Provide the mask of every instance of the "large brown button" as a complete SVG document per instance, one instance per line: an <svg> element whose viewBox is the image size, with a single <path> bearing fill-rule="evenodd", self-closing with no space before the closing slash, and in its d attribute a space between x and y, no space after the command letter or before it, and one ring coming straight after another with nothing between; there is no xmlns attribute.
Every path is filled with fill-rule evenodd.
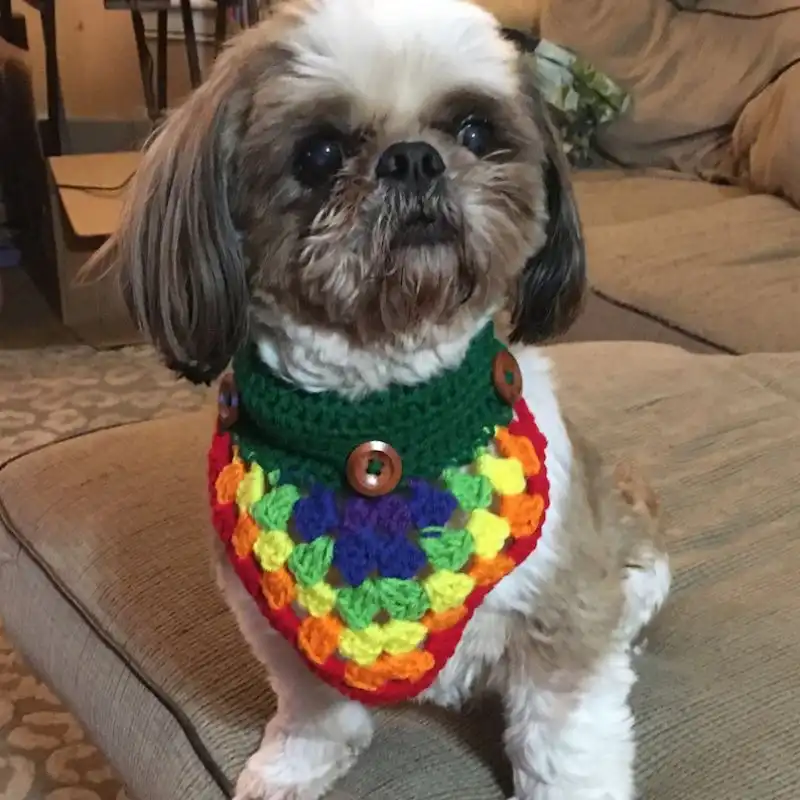
<svg viewBox="0 0 800 800"><path fill-rule="evenodd" d="M227 374L220 381L218 393L218 425L221 430L225 430L231 427L238 420L240 402L235 380L232 374Z"/></svg>
<svg viewBox="0 0 800 800"><path fill-rule="evenodd" d="M523 389L521 372L518 363L512 354L506 350L502 350L494 357L492 369L492 377L495 388L501 399L509 405L513 405L521 398Z"/></svg>
<svg viewBox="0 0 800 800"><path fill-rule="evenodd" d="M361 444L353 450L347 460L346 469L347 480L355 492L368 497L376 497L390 493L397 487L402 476L402 461L395 449L389 444L379 441L369 441Z"/></svg>

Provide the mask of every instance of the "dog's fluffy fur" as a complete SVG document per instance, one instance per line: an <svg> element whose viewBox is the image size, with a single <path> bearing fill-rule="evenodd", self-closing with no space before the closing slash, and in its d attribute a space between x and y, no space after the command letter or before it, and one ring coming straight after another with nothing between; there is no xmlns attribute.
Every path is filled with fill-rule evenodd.
<svg viewBox="0 0 800 800"><path fill-rule="evenodd" d="M418 383L459 362L475 332L509 303L512 340L532 344L566 328L578 311L585 284L584 249L565 164L530 75L492 16L464 0L288 0L262 25L239 36L222 54L208 81L173 115L149 146L132 187L119 231L99 258L120 263L131 308L175 371L196 381L213 380L245 340L256 340L265 363L306 391L334 391L353 397L397 383ZM547 439L551 503L538 549L491 593L470 622L455 654L422 699L456 708L481 688L496 690L504 697L507 720L506 744L519 800L629 800L634 796L631 644L667 596L670 572L658 539L657 503L648 487L631 467L609 474L562 418L546 358L531 347L517 351L527 401ZM220 555L218 580L243 633L268 672L279 699L278 711L238 781L236 800L314 800L326 792L371 741L371 714L311 676L288 643L275 634ZM410 141L427 145L416 183L408 180L408 150L385 171L388 147Z"/></svg>

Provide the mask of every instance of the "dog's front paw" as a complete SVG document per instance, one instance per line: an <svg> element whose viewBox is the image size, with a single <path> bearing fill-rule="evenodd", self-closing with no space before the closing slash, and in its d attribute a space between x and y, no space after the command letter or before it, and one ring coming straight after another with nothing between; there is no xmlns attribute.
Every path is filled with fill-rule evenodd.
<svg viewBox="0 0 800 800"><path fill-rule="evenodd" d="M510 800L634 800L635 795L632 778L628 771L622 771L615 776L609 774L598 776L597 782L585 782L559 778L549 782L543 782L539 780L527 781L517 787L516 795Z"/></svg>
<svg viewBox="0 0 800 800"><path fill-rule="evenodd" d="M635 796L633 777L632 758L622 757L621 751L614 752L614 743L610 745L608 756L593 770L585 763L571 770L568 760L556 765L559 769L548 774L546 770L532 775L530 771L515 770L515 797L511 800L634 800ZM577 760L581 754L573 751L572 755ZM597 759L605 758L598 752Z"/></svg>
<svg viewBox="0 0 800 800"><path fill-rule="evenodd" d="M234 800L319 800L354 764L358 755L369 743L371 731L359 731L360 736L349 736L340 740L320 735L320 730L288 731L268 728L260 748L249 759L237 782Z"/></svg>
<svg viewBox="0 0 800 800"><path fill-rule="evenodd" d="M631 791L614 788L607 790L597 787L582 787L551 785L540 785L524 795L517 795L508 800L633 800L634 795Z"/></svg>

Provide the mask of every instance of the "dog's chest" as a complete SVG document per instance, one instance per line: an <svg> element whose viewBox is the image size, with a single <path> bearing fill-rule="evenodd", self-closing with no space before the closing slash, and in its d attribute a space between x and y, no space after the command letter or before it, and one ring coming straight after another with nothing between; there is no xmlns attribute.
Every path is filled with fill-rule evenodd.
<svg viewBox="0 0 800 800"><path fill-rule="evenodd" d="M469 465L446 469L438 480L405 479L392 493L368 499L345 489L295 485L274 471L268 475L257 461L244 459L231 432L216 432L209 456L209 488L214 523L234 570L271 625L296 647L313 671L341 692L371 705L413 698L428 688L451 658L469 621L490 591L530 555L539 540L550 500L546 458L547 444L524 400L517 401L510 425L494 429Z"/></svg>

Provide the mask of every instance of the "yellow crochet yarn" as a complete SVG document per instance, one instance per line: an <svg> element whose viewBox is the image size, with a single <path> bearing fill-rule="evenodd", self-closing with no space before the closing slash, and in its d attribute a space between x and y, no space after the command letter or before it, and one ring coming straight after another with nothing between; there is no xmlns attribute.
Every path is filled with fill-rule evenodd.
<svg viewBox="0 0 800 800"><path fill-rule="evenodd" d="M494 558L504 545L510 534L510 525L508 520L484 509L477 509L471 513L466 528L473 537L475 554L483 558Z"/></svg>
<svg viewBox="0 0 800 800"><path fill-rule="evenodd" d="M478 474L486 477L490 482L495 492L502 495L510 495L522 493L526 488L526 481L522 464L517 459L501 458L488 454L483 454L476 460L476 467Z"/></svg>
<svg viewBox="0 0 800 800"><path fill-rule="evenodd" d="M421 623L394 619L383 625L384 642L383 647L385 651L393 655L398 655L410 652L417 648L427 635L428 629Z"/></svg>
<svg viewBox="0 0 800 800"><path fill-rule="evenodd" d="M236 494L236 502L240 513L249 512L251 506L257 502L264 496L266 489L266 483L264 471L258 464L254 462L247 473L239 484Z"/></svg>
<svg viewBox="0 0 800 800"><path fill-rule="evenodd" d="M475 580L467 574L453 572L449 570L438 570L425 579L424 585L430 601L432 612L439 613L460 606L475 586Z"/></svg>
<svg viewBox="0 0 800 800"><path fill-rule="evenodd" d="M339 651L347 658L351 659L361 666L369 666L373 664L382 652L384 644L384 630L378 625L373 623L362 630L356 631L348 628L342 631L339 643Z"/></svg>
<svg viewBox="0 0 800 800"><path fill-rule="evenodd" d="M294 548L294 543L288 532L273 530L260 533L253 547L253 550L258 561L264 571L271 572L279 569L286 563Z"/></svg>
<svg viewBox="0 0 800 800"><path fill-rule="evenodd" d="M331 612L335 605L337 596L336 590L324 581L322 581L310 587L298 587L298 601L313 617L322 617Z"/></svg>

